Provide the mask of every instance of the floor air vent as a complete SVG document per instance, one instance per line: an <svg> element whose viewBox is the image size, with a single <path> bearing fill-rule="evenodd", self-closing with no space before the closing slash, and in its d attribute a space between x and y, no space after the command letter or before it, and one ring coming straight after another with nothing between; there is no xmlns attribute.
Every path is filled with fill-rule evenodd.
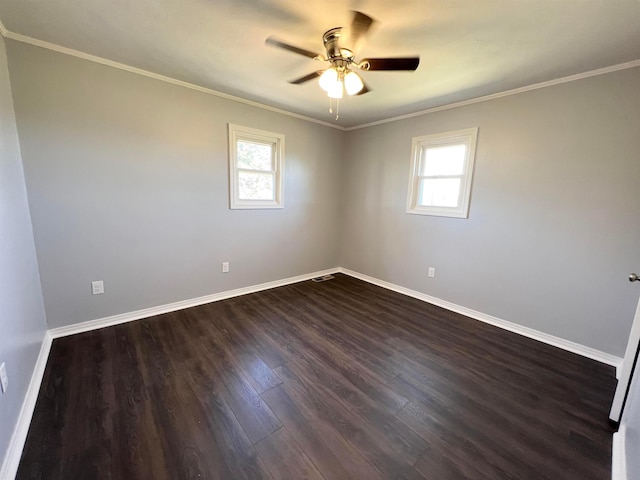
<svg viewBox="0 0 640 480"><path fill-rule="evenodd" d="M329 274L318 277L312 278L312 281L317 282L322 282L335 278L333 275Z"/></svg>

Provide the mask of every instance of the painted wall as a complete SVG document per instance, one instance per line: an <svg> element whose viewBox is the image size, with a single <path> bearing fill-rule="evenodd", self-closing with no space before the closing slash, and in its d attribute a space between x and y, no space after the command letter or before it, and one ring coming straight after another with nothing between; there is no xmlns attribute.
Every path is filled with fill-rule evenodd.
<svg viewBox="0 0 640 480"><path fill-rule="evenodd" d="M349 132L345 160L345 188L341 266L488 314L622 357L640 290L626 280L629 273L640 268L640 79L640 67L494 100ZM412 138L416 136L456 130L479 126L474 183L468 220L405 214ZM427 267L436 267L436 278L427 278Z"/></svg>
<svg viewBox="0 0 640 480"><path fill-rule="evenodd" d="M345 133L334 129L17 42L7 41L7 46L18 126L49 327L57 327L335 267L339 256L337 224L341 192L341 156ZM227 122L286 135L284 210L229 210L228 205ZM90 281L104 280L106 294L91 296ZM231 273L221 274L222 261L230 261Z"/></svg>
<svg viewBox="0 0 640 480"><path fill-rule="evenodd" d="M2 465L26 392L46 328L46 323L30 217L10 86L4 40L0 36L0 363L5 362L9 378L9 388L5 394L0 394L0 465Z"/></svg>
<svg viewBox="0 0 640 480"><path fill-rule="evenodd" d="M640 122L639 69L628 70L347 133L24 44L8 41L10 72L48 321L52 328L328 268L339 265L615 355L623 354L638 293L625 276L640 263L640 205L636 193L640 178ZM470 218L463 220L405 214L411 137L474 126L480 127ZM233 211L228 209L227 122L286 134L285 210ZM105 280L106 294L97 297L90 294L91 280ZM231 274L220 273L220 262L231 261ZM437 268L435 280L425 276L429 265Z"/></svg>

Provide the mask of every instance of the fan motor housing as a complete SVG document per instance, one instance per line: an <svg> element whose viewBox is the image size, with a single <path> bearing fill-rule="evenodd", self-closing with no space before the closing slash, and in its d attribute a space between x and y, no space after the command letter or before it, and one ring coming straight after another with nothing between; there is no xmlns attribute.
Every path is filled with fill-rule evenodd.
<svg viewBox="0 0 640 480"><path fill-rule="evenodd" d="M323 41L326 51L327 55L327 59L330 60L337 58L344 58L340 48L339 41L342 35L342 27L336 27L331 29L324 33L323 37Z"/></svg>

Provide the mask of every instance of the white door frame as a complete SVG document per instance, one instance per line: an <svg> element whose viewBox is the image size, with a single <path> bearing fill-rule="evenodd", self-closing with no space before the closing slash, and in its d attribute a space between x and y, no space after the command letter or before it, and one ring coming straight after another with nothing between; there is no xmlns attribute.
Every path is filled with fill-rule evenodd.
<svg viewBox="0 0 640 480"><path fill-rule="evenodd" d="M626 401L633 373L635 368L640 368L640 360L637 359L640 345L640 298L634 318L622 366L622 370L617 385L609 417L609 419L619 424Z"/></svg>

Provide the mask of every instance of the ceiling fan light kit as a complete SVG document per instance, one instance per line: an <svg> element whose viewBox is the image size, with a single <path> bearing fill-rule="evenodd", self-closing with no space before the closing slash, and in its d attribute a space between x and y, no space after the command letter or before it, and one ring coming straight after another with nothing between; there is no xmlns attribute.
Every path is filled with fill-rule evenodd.
<svg viewBox="0 0 640 480"><path fill-rule="evenodd" d="M330 87L327 91L327 96L334 99L341 99L343 96L343 86L342 81L339 80L332 85Z"/></svg>
<svg viewBox="0 0 640 480"><path fill-rule="evenodd" d="M348 95L354 95L360 92L364 88L364 84L361 78L356 72L352 71L347 71L344 77L344 83L345 89Z"/></svg>
<svg viewBox="0 0 640 480"><path fill-rule="evenodd" d="M332 86L338 82L339 82L339 76L337 70L333 69L334 68L329 68L323 72L319 79L319 85L324 91L329 92Z"/></svg>
<svg viewBox="0 0 640 480"><path fill-rule="evenodd" d="M319 86L325 91L330 98L342 98L344 89L349 96L358 94L364 87L364 83L357 73L344 67L331 67L323 72L319 79Z"/></svg>
<svg viewBox="0 0 640 480"><path fill-rule="evenodd" d="M374 23L372 18L363 13L354 11L351 25L346 31L346 42L343 38L343 27L334 27L323 34L323 42L327 56L288 44L271 37L266 40L266 44L287 50L300 55L319 61L325 61L331 64L329 68L315 72L289 82L298 85L319 77L319 85L327 94L329 98L338 100L342 98L345 91L348 96L361 95L371 91L366 85L363 79L351 68L357 68L364 71L415 71L419 64L419 57L393 58L376 58L364 59L358 63L355 59L357 50Z"/></svg>

